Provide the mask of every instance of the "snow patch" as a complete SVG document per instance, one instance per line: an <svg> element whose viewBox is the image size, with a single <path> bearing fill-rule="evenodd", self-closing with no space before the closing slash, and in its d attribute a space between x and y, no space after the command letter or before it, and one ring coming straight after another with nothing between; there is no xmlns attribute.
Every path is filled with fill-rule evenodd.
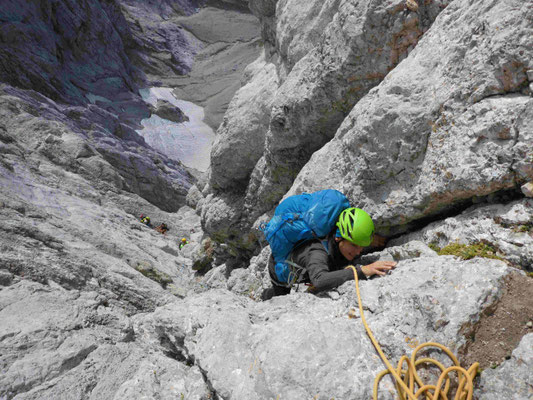
<svg viewBox="0 0 533 400"><path fill-rule="evenodd" d="M139 93L145 101L155 106L158 99L163 99L178 107L189 117L189 122L177 123L153 115L149 118L141 121L143 129L137 131L146 141L150 146L171 158L180 161L185 165L203 172L208 169L210 162L210 153L214 137L213 129L203 122L204 114L203 108L193 103L175 98L171 88L154 87L140 90Z"/></svg>

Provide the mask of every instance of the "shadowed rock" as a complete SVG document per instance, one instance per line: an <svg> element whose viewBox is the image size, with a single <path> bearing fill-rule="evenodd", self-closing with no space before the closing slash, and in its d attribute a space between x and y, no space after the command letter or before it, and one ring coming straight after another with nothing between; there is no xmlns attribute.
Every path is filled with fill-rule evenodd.
<svg viewBox="0 0 533 400"><path fill-rule="evenodd" d="M173 122L180 123L185 121L189 121L189 117L184 114L180 108L173 105L169 102L165 100L159 99L158 100L155 106L150 106L151 112L164 119L169 120Z"/></svg>

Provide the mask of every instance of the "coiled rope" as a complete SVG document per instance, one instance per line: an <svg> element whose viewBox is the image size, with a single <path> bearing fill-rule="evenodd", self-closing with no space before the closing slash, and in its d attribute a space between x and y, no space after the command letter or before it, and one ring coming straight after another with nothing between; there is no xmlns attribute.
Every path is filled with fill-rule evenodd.
<svg viewBox="0 0 533 400"><path fill-rule="evenodd" d="M366 321L363 311L358 279L357 272L354 266L348 266L353 270L360 314L367 333L374 346L387 368L379 373L375 378L373 390L373 399L378 400L378 387L381 380L385 375L390 374L394 377L396 389L401 400L418 400L424 393L427 400L448 400L448 392L450 388L450 372L456 371L459 382L454 400L471 400L473 395L473 380L476 376L479 363L476 362L467 370L461 367L457 359L449 349L439 343L429 342L421 344L414 349L410 360L406 355L402 356L396 369L391 365L372 333ZM438 361L430 358L423 358L416 361L416 353L426 347L436 347L446 353L453 362L454 366L446 367ZM415 370L421 364L433 364L440 368L441 374L436 385L424 384ZM404 362L407 366L407 370L403 369ZM443 382L445 382L445 387L442 389ZM418 388L415 393L415 384Z"/></svg>

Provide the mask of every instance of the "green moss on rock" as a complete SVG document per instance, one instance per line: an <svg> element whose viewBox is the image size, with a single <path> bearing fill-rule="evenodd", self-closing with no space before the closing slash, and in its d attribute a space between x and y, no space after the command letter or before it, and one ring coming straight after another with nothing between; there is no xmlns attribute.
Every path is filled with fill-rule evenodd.
<svg viewBox="0 0 533 400"><path fill-rule="evenodd" d="M454 255L464 260L468 260L476 257L480 257L500 260L505 261L505 259L497 255L497 249L490 244L483 242L474 242L476 243L469 244L451 243L441 249L436 244L430 243L428 246L438 253L438 255Z"/></svg>
<svg viewBox="0 0 533 400"><path fill-rule="evenodd" d="M154 268L150 263L144 262L140 262L133 268L142 274L146 277L160 284L164 289L169 284L173 282L172 278L167 274Z"/></svg>

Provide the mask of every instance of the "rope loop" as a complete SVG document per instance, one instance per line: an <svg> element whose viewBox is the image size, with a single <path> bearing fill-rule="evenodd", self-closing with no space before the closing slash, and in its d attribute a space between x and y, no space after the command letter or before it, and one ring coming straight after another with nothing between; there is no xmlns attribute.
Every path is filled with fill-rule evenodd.
<svg viewBox="0 0 533 400"><path fill-rule="evenodd" d="M388 374L392 375L397 391L400 400L420 400L424 394L426 400L449 400L448 393L451 386L451 381L449 374L453 372L457 373L458 384L454 400L472 400L473 394L473 382L480 364L476 362L467 370L460 366L459 362L455 356L447 347L435 342L429 342L421 344L414 349L411 358L402 355L396 370L390 363L372 333L366 321L363 310L356 267L348 266L353 270L360 314L367 333L375 348L387 368L379 373L375 378L373 390L373 400L378 400L378 387L382 378ZM424 384L416 370L420 364L433 364L441 370L441 374L436 385ZM454 365L446 367L438 361L430 358L416 359L417 352L426 347L436 347L445 353L452 361ZM406 369L403 368L406 363Z"/></svg>

